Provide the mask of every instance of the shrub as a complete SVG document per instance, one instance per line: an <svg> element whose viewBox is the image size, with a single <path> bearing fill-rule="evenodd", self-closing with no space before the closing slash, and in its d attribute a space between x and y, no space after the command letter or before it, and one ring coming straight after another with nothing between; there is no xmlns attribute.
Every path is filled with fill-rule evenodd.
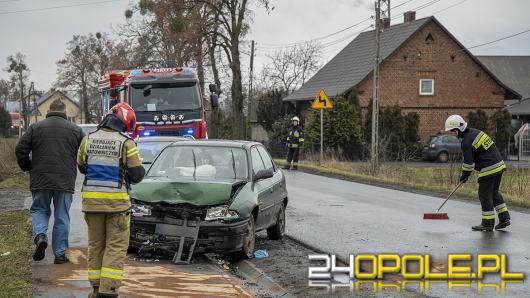
<svg viewBox="0 0 530 298"><path fill-rule="evenodd" d="M478 129L486 132L488 128L488 117L484 111L480 109L475 110L477 111L472 111L468 113L467 117L468 121L468 127L470 127Z"/></svg>

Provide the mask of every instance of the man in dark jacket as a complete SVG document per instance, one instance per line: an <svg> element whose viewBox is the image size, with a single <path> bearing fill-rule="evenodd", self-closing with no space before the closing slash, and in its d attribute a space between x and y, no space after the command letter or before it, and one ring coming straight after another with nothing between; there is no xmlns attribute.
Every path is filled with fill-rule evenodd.
<svg viewBox="0 0 530 298"><path fill-rule="evenodd" d="M493 140L485 133L477 129L467 127L467 124L461 116L457 115L452 115L446 121L445 126L446 130L455 134L461 141L461 145L463 156L462 174L460 178L460 183L465 183L474 170L478 170L479 196L482 209L482 221L480 225L473 226L471 230L478 231L492 231L494 227L497 230L503 229L510 225L510 216L506 205L499 191L502 175L506 168L506 166ZM495 212L499 219L499 224L495 225Z"/></svg>
<svg viewBox="0 0 530 298"><path fill-rule="evenodd" d="M84 136L80 128L66 119L66 105L58 99L51 103L46 119L32 125L20 140L16 148L17 161L21 169L30 173L30 189L32 193L33 201L30 211L32 216L32 226L36 247L33 257L35 261L43 260L48 243L47 232L51 210L50 206L53 200L54 210L54 220L52 244L56 264L67 263L68 259L65 254L68 247L68 241L70 222L69 211L74 191L77 172L76 153Z"/></svg>

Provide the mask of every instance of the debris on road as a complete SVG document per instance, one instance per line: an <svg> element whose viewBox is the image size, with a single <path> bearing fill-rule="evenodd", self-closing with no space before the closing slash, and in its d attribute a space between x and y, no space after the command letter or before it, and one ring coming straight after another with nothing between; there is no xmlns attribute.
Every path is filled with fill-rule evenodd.
<svg viewBox="0 0 530 298"><path fill-rule="evenodd" d="M258 250L257 249L254 253L254 257L257 259L261 259L269 257L269 255L267 251L268 250L262 249Z"/></svg>
<svg viewBox="0 0 530 298"><path fill-rule="evenodd" d="M6 252L0 255L1 256L6 256L10 255L10 252Z"/></svg>

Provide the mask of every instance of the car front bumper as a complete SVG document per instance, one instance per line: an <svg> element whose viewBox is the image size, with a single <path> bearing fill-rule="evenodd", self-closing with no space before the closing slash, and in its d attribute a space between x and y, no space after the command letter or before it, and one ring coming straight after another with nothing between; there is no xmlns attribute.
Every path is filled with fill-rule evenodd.
<svg viewBox="0 0 530 298"><path fill-rule="evenodd" d="M181 221L167 218L162 219L144 216L145 217L133 217L131 221L131 229L130 246L138 249L151 247L158 247L169 252L173 252L178 250L178 245L173 244L182 237L186 237L186 242L188 246L194 241L187 229L181 225ZM248 219L235 222L192 220L187 224L194 226L199 223L199 230L196 245L195 243L194 253L205 253L209 252L222 253L227 253L241 250L247 234L247 229Z"/></svg>
<svg viewBox="0 0 530 298"><path fill-rule="evenodd" d="M422 159L429 160L433 160L437 158L438 152L437 150L425 149L423 149L421 153L421 155Z"/></svg>

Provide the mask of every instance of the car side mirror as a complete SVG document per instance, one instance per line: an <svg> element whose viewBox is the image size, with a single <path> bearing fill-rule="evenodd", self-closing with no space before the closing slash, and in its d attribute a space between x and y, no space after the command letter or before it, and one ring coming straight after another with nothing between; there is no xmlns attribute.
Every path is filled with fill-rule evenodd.
<svg viewBox="0 0 530 298"><path fill-rule="evenodd" d="M217 88L216 84L209 84L209 91L212 93L217 93Z"/></svg>
<svg viewBox="0 0 530 298"><path fill-rule="evenodd" d="M264 169L266 170L261 170L257 172L259 173L254 174L253 181L257 181L265 179L271 178L275 175L274 174L273 170L269 169Z"/></svg>
<svg viewBox="0 0 530 298"><path fill-rule="evenodd" d="M211 94L210 95L210 103L212 108L218 108L219 106L219 100L217 94L213 93Z"/></svg>

